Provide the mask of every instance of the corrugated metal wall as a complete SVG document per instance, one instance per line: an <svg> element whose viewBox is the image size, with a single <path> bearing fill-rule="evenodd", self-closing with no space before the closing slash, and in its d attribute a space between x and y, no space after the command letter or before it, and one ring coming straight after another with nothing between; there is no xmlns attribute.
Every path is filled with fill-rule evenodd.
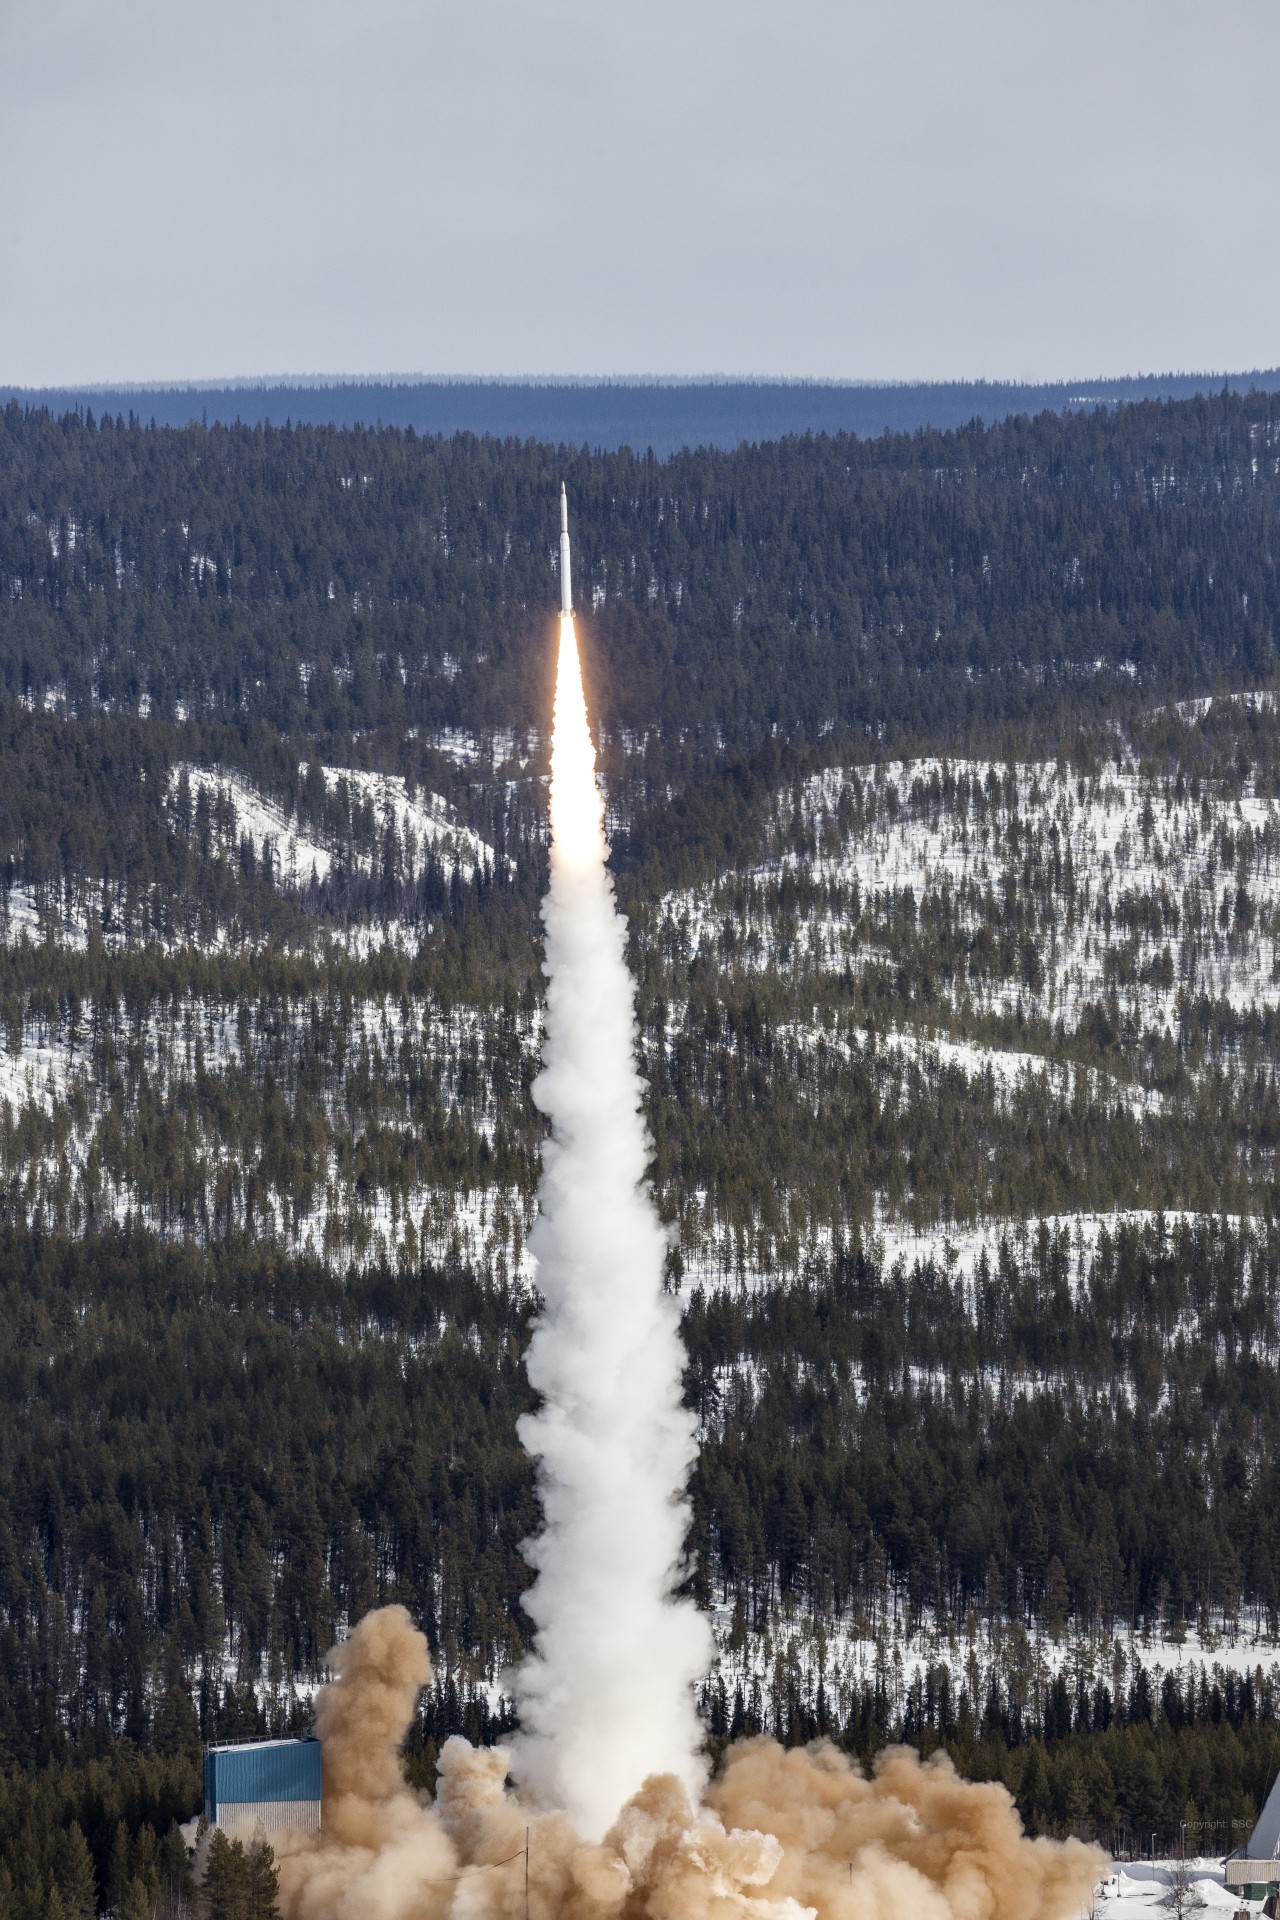
<svg viewBox="0 0 1280 1920"><path fill-rule="evenodd" d="M220 1803L215 1824L232 1838L251 1839L258 1830L269 1833L287 1829L319 1830L321 1826L321 1802L317 1800L290 1800L284 1801L240 1802L225 1801Z"/></svg>

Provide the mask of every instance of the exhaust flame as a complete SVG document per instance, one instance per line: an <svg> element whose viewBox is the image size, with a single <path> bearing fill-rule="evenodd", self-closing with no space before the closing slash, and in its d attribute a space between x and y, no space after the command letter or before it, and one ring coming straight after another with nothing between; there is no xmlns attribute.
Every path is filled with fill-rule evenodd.
<svg viewBox="0 0 1280 1920"><path fill-rule="evenodd" d="M598 1840L648 1774L674 1774L694 1794L704 1778L691 1688L712 1657L709 1629L693 1605L671 1599L688 1518L681 1496L696 1451L693 1422L680 1403L682 1352L674 1303L661 1290L666 1238L643 1183L649 1154L635 1054L634 988L625 960L625 930L607 873L604 822L572 616L561 620L552 753L550 886L543 910L546 935L547 1012L544 1066L532 1092L553 1126L544 1150L540 1214L530 1239L544 1302L526 1357L530 1381L543 1397L542 1410L521 1422L521 1439L538 1464L546 1528L525 1551L538 1576L523 1605L537 1626L536 1651L514 1678L523 1731L513 1744L516 1777L537 1800L568 1812L578 1831Z"/></svg>
<svg viewBox="0 0 1280 1920"><path fill-rule="evenodd" d="M556 891L556 880L571 874L602 869L607 855L603 800L596 778L595 752L589 728L576 634L572 615L561 616L552 735L550 804L552 847L552 898ZM551 957L548 953L547 973L554 978Z"/></svg>

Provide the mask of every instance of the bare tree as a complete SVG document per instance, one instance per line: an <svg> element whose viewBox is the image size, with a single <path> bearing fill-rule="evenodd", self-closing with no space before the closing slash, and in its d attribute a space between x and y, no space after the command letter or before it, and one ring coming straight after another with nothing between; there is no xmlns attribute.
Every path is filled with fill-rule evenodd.
<svg viewBox="0 0 1280 1920"><path fill-rule="evenodd" d="M1162 1907L1173 1914L1176 1920L1186 1920L1186 1916L1200 1909L1203 1903L1194 1886L1184 1853L1181 1849L1172 1864L1165 1892L1161 1901Z"/></svg>

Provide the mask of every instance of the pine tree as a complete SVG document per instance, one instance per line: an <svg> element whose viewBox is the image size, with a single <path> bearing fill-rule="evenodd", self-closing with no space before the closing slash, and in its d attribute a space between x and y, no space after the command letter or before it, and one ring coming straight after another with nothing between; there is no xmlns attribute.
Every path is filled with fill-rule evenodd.
<svg viewBox="0 0 1280 1920"><path fill-rule="evenodd" d="M1043 1747L1034 1740L1027 1755L1017 1796L1018 1809L1027 1832L1033 1836L1044 1832L1050 1812L1050 1788Z"/></svg>
<svg viewBox="0 0 1280 1920"><path fill-rule="evenodd" d="M243 1845L239 1840L231 1840L223 1829L214 1829L209 1844L201 1893L201 1912L204 1920L249 1920L247 1897L248 1866Z"/></svg>
<svg viewBox="0 0 1280 1920"><path fill-rule="evenodd" d="M132 1862L132 1850L128 1830L124 1822L120 1821L116 1826L109 1858L105 1892L108 1911L113 1912L122 1906L133 1875Z"/></svg>
<svg viewBox="0 0 1280 1920"><path fill-rule="evenodd" d="M194 1895L194 1883L189 1852L179 1827L175 1824L170 1827L160 1846L158 1864L161 1888L169 1903L168 1911L177 1914Z"/></svg>
<svg viewBox="0 0 1280 1920"><path fill-rule="evenodd" d="M272 1849L266 1841L260 1839L252 1844L248 1850L246 1885L247 1899L246 1920L274 1920L279 1889L279 1877Z"/></svg>
<svg viewBox="0 0 1280 1920"><path fill-rule="evenodd" d="M62 1900L66 1920L95 1920L97 1908L97 1886L93 1863L84 1834L78 1824L73 1822L63 1838L58 1850L57 1883Z"/></svg>

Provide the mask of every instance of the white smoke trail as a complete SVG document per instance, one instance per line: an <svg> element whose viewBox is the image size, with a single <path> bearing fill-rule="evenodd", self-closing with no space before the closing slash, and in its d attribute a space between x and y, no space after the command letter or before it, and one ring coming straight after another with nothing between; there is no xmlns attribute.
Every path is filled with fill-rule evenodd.
<svg viewBox="0 0 1280 1920"><path fill-rule="evenodd" d="M583 1836L599 1839L649 1774L674 1773L695 1796L704 1780L691 1687L712 1658L710 1628L694 1606L671 1598L688 1515L681 1495L695 1454L694 1423L680 1405L681 1348L675 1304L661 1291L666 1239L643 1183L649 1153L635 1056L634 987L625 962L625 922L616 910L572 616L561 621L552 754L550 888L543 906L548 986L544 1065L532 1091L553 1129L544 1149L539 1218L530 1239L544 1304L527 1353L528 1374L544 1405L520 1424L521 1441L538 1463L545 1529L525 1550L537 1577L523 1604L536 1624L535 1650L514 1680L523 1730L514 1744L516 1778L543 1804L563 1809Z"/></svg>
<svg viewBox="0 0 1280 1920"><path fill-rule="evenodd" d="M538 1464L546 1527L528 1551L538 1577L525 1603L537 1626L534 1654L515 1676L523 1726L513 1754L522 1794L506 1791L507 1753L446 1742L434 1806L404 1783L397 1754L431 1670L426 1641L400 1606L374 1610L329 1657L336 1676L316 1702L324 1756L323 1828L274 1833L283 1920L520 1920L637 1920L1022 1920L1067 1920L1080 1912L1105 1862L1095 1847L1023 1838L1013 1801L1001 1785L963 1783L943 1755L924 1765L905 1748L881 1753L873 1780L831 1746L788 1753L768 1739L739 1743L706 1793L691 1686L711 1660L710 1630L694 1608L670 1598L687 1515L679 1495L694 1455L693 1425L680 1406L681 1348L673 1303L660 1290L665 1240L642 1184L647 1157L623 921L615 910L572 619L562 619L553 751L551 887L546 901L548 1037L535 1097L552 1122L533 1244L544 1302L527 1364L544 1405L520 1430Z"/></svg>

